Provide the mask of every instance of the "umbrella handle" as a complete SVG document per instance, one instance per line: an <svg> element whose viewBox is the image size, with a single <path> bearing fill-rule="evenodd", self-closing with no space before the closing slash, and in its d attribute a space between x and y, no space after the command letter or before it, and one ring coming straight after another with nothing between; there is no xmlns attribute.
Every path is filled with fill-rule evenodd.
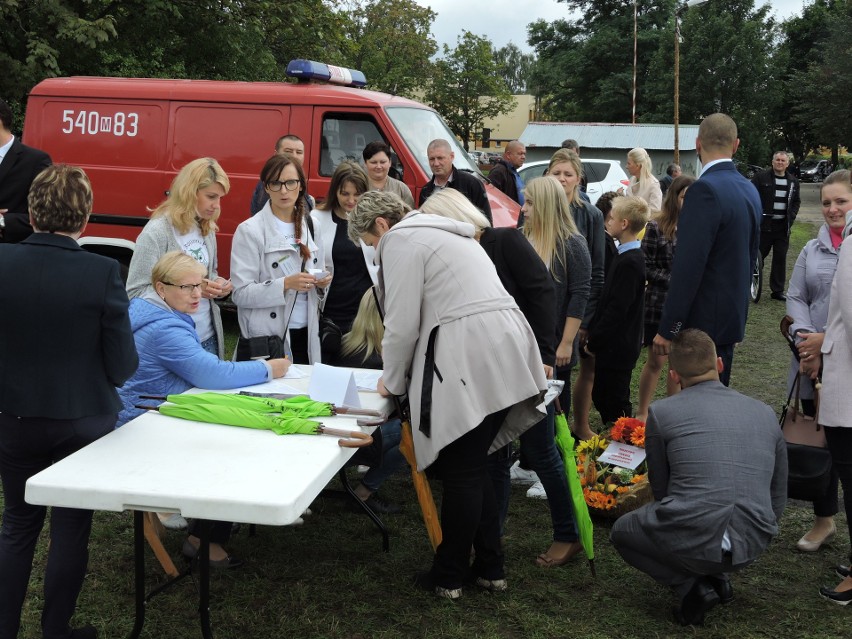
<svg viewBox="0 0 852 639"><path fill-rule="evenodd" d="M358 431L349 431L322 426L318 429L320 433L341 437L338 441L339 446L350 448L359 448L372 444L373 440L371 435Z"/></svg>

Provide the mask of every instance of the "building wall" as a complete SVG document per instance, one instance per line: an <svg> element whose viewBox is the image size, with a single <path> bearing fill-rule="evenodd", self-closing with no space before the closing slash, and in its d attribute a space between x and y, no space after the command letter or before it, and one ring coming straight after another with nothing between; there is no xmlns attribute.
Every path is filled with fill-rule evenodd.
<svg viewBox="0 0 852 639"><path fill-rule="evenodd" d="M491 128L491 142L489 147L482 146L481 140L477 140L475 150L481 150L502 153L505 143L519 138L529 123L534 117L535 98L531 95L513 95L516 105L514 109L508 113L485 121L484 128ZM476 134L482 134L480 129Z"/></svg>

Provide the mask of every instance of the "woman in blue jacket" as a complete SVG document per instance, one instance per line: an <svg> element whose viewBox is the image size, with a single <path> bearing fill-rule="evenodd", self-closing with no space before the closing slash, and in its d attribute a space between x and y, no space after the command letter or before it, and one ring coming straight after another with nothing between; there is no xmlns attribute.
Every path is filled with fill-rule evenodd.
<svg viewBox="0 0 852 639"><path fill-rule="evenodd" d="M206 268L193 258L179 251L172 251L162 256L155 264L151 276L152 287L141 297L133 299L130 304L130 321L139 358L139 368L119 391L123 406L116 426L121 426L144 411L135 407L141 395L163 396L180 393L194 387L216 390L231 389L260 383L283 376L291 362L284 358L265 361L225 362L206 350L202 346L191 315L199 309L206 277ZM230 522L215 522L211 534L210 565L214 567L235 567L243 562L228 556L221 545L229 538L231 526ZM193 558L200 542L191 524L190 535L183 548L184 554Z"/></svg>

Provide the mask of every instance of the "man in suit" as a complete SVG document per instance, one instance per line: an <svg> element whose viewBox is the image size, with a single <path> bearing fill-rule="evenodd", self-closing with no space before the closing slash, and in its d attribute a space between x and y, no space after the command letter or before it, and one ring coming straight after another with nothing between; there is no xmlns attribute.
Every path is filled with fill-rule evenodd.
<svg viewBox="0 0 852 639"><path fill-rule="evenodd" d="M418 206L422 205L425 200L437 189L452 188L459 191L493 223L491 210L485 189L481 181L471 173L457 170L453 165L454 154L448 141L443 139L434 139L427 147L427 156L430 167L433 172L433 177L422 189L419 197Z"/></svg>
<svg viewBox="0 0 852 639"><path fill-rule="evenodd" d="M512 140L506 144L503 156L489 172L488 179L495 187L520 204L524 205L523 182L517 170L524 164L526 153L525 145L517 140Z"/></svg>
<svg viewBox="0 0 852 639"><path fill-rule="evenodd" d="M682 392L650 404L646 435L647 467L655 501L617 519L610 539L625 561L664 585L672 587L680 600L674 616L682 625L701 624L705 613L718 603L729 603L734 594L726 573L741 570L757 559L777 533L786 498L787 467L786 448L772 408L722 385L718 375L723 366L708 335L693 328L680 332L671 343L670 377L683 388Z"/></svg>
<svg viewBox="0 0 852 639"><path fill-rule="evenodd" d="M739 145L736 123L728 116L717 112L705 118L700 126L696 145L703 167L700 177L687 191L678 225L678 246L673 262L670 286L653 346L656 355L667 355L672 338L684 328L699 328L711 336L725 367L719 378L725 386L729 384L734 344L743 340L748 309L752 271L758 255L761 212L760 200L754 186L737 171L732 159Z"/></svg>
<svg viewBox="0 0 852 639"><path fill-rule="evenodd" d="M128 300L116 260L86 252L77 243L91 213L92 195L90 182L81 168L55 164L36 176L27 201L34 233L20 243L0 245L0 273L11 274L0 287L0 414L0 476L5 496L0 544L0 639L19 637L21 612L26 596L36 546L48 509L25 503L25 483L32 476L113 430L121 404L116 390L136 371L138 359L128 313ZM73 629L69 626L86 573L92 510L53 508L50 520L50 543L43 581L42 638L94 639L97 633L91 626Z"/></svg>
<svg viewBox="0 0 852 639"><path fill-rule="evenodd" d="M31 183L42 170L51 164L51 157L42 151L22 144L11 132L13 121L11 110L4 100L0 99L0 221L0 242L20 242L33 232L29 223L27 209L27 197Z"/></svg>
<svg viewBox="0 0 852 639"><path fill-rule="evenodd" d="M785 151L778 151L772 157L772 168L755 174L752 182L758 191L762 206L762 218L760 238L760 249L761 257L764 261L771 250L773 255L771 265L770 280L771 298L780 301L786 301L784 290L786 279L786 261L789 244L790 230L800 208L800 182L788 171L789 157Z"/></svg>

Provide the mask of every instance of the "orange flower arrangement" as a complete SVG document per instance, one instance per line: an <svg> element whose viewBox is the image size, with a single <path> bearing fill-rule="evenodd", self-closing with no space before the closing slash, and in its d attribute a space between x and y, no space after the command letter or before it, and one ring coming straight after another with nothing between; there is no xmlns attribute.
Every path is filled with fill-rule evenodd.
<svg viewBox="0 0 852 639"><path fill-rule="evenodd" d="M605 512L612 511L625 499L635 499L636 493L647 486L647 472L645 461L635 470L623 468L598 461L599 456L604 452L611 441L616 441L644 448L645 440L645 423L637 419L623 417L616 421L609 432L609 439L599 435L579 443L576 451L579 475L586 503L591 509Z"/></svg>

